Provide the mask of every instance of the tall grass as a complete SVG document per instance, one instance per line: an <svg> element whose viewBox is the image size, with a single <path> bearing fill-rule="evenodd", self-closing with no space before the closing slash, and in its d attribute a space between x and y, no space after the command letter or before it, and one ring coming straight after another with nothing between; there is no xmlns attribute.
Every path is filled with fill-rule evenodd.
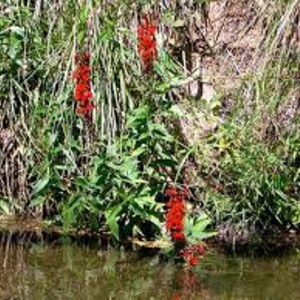
<svg viewBox="0 0 300 300"><path fill-rule="evenodd" d="M295 29L299 21L298 1L281 1L278 5L273 2L264 18L266 26L266 34L259 59L261 63L257 69L257 73L249 76L231 96L234 101L233 107L215 133L200 141L198 149L198 156L200 168L199 179L197 186L199 195L203 200L203 205L214 217L217 224L226 222L241 227L269 229L274 225L284 228L299 225L299 187L300 183L299 172L299 110L300 106L299 81L299 75L297 33Z"/></svg>
<svg viewBox="0 0 300 300"><path fill-rule="evenodd" d="M105 138L110 144L124 125L126 111L134 106L134 101L129 90L139 90L137 79L141 74L137 57L132 50L135 44L131 29L126 26L130 16L126 13L130 8L122 2L118 10L111 4L96 4L91 1L84 3L72 1L54 1L48 2L34 1L6 1L1 7L1 88L1 129L4 148L2 170L6 170L1 177L2 195L6 195L10 198L29 199L40 189L39 185L34 187L30 185L34 182L41 182L46 186L47 177L56 186L64 178L70 178L75 174L83 173L90 156L96 151L96 142ZM93 88L97 110L95 111L93 124L87 124L75 116L74 111L72 72L74 54L80 51L92 52L93 80ZM4 151L10 142L9 137L13 138L13 146L16 152L13 158ZM21 196L19 190L27 190ZM18 164L20 166L19 171L14 171ZM126 40L131 41L131 45L126 44ZM16 155L21 152L22 158ZM121 18L120 11L124 14Z"/></svg>
<svg viewBox="0 0 300 300"><path fill-rule="evenodd" d="M136 32L139 13L143 4L129 1L50 1L16 1L1 4L0 34L1 98L0 130L1 136L0 211L7 214L27 214L60 222L67 226L86 225L96 229L106 223L115 236L119 237L119 226L140 232L146 219L158 227L162 212L161 205L154 203L154 194L166 185L167 175L164 168L173 169L177 161L175 152L183 148L158 121L170 119L168 115L170 104L164 95L168 92L164 78L177 72L166 53L156 67L156 75L144 75L136 49ZM75 52L91 52L92 79L95 108L91 123L76 116L73 97L74 83L72 79ZM137 121L129 121L136 116Z"/></svg>

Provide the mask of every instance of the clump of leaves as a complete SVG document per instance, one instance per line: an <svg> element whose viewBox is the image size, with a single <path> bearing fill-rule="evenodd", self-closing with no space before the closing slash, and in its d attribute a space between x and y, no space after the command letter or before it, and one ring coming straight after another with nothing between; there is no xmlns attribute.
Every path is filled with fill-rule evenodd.
<svg viewBox="0 0 300 300"><path fill-rule="evenodd" d="M210 218L207 214L203 213L203 214L196 216L187 216L185 219L185 236L189 245L195 245L202 241L207 239L216 235L216 232L212 231L208 229L211 224L212 220Z"/></svg>
<svg viewBox="0 0 300 300"><path fill-rule="evenodd" d="M178 164L178 160L175 156L174 147L178 144L163 125L155 122L149 106L145 105L133 110L127 121L125 129L120 138L105 151L100 151L99 156L92 161L92 171L89 178L82 177L78 178L79 185L76 198L71 197L69 201L62 206L63 223L68 226L88 222L94 218L95 227L99 227L105 223L115 238L120 239L137 233L142 235L149 234L153 235L160 232L163 219L163 213L162 204L158 204L154 199L155 194L162 189L169 175L166 171L174 169Z"/></svg>
<svg viewBox="0 0 300 300"><path fill-rule="evenodd" d="M185 262L189 266L195 266L198 264L199 258L204 255L208 248L204 241L218 234L210 229L212 221L210 217L207 214L203 213L196 215L193 213L189 214L186 214L184 220L184 234L185 240L183 243L179 243L173 242L166 245L162 248L162 252L165 257L169 259L173 259L178 262Z"/></svg>

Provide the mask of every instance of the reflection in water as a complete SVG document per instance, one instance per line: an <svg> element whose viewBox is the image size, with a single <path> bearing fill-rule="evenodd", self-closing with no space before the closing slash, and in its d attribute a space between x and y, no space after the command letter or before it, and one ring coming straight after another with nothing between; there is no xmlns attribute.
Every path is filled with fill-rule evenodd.
<svg viewBox="0 0 300 300"><path fill-rule="evenodd" d="M199 275L196 274L193 270L189 269L183 269L181 272L177 273L176 280L177 285L178 283L180 294L179 293L174 296L173 296L172 300L191 299L210 299L209 296L209 292L203 288L200 279Z"/></svg>
<svg viewBox="0 0 300 300"><path fill-rule="evenodd" d="M189 270L161 261L156 257L146 257L139 253L119 251L103 251L85 246L71 245L52 245L32 244L28 247L7 242L0 244L0 299L28 299L32 300L55 299L126 299L162 299L166 300L209 299L300 299L300 287L298 283L300 267L299 255L264 259L236 258L235 259L212 255L203 260L197 269Z"/></svg>

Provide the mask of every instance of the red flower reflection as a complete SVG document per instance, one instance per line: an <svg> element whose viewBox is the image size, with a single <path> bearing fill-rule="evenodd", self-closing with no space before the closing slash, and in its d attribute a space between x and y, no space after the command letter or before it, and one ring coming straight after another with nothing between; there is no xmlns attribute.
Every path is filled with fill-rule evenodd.
<svg viewBox="0 0 300 300"><path fill-rule="evenodd" d="M176 295L175 295L171 298L172 300L176 299L180 300L181 299L211 299L209 291L203 288L199 275L198 275L190 270L186 269L179 273L178 273L175 279L177 284L179 285L180 291L181 292L177 291Z"/></svg>
<svg viewBox="0 0 300 300"><path fill-rule="evenodd" d="M77 53L75 56L76 69L73 73L73 77L76 83L74 93L74 100L78 102L78 107L77 105L76 113L85 117L89 119L91 118L91 113L94 108L94 105L91 100L92 100L93 94L91 90L91 80L90 75L91 71L89 66L90 62L90 53Z"/></svg>
<svg viewBox="0 0 300 300"><path fill-rule="evenodd" d="M137 30L138 40L138 50L144 69L145 72L149 72L152 69L154 61L157 59L157 45L155 37L156 29L156 25L150 21L148 16L143 16Z"/></svg>

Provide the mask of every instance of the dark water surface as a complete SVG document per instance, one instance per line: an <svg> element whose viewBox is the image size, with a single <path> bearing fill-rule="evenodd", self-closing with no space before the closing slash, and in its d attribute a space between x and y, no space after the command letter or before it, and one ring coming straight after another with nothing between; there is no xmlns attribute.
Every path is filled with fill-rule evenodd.
<svg viewBox="0 0 300 300"><path fill-rule="evenodd" d="M300 255L292 255L274 258L230 258L219 255L210 255L192 272L170 263L162 262L155 256L149 257L136 252L112 251L100 251L96 248L74 245L47 245L33 244L26 247L9 243L0 245L0 299L28 299L32 300L55 299L126 299L174 299L255 299L300 299L299 273L300 269Z"/></svg>

